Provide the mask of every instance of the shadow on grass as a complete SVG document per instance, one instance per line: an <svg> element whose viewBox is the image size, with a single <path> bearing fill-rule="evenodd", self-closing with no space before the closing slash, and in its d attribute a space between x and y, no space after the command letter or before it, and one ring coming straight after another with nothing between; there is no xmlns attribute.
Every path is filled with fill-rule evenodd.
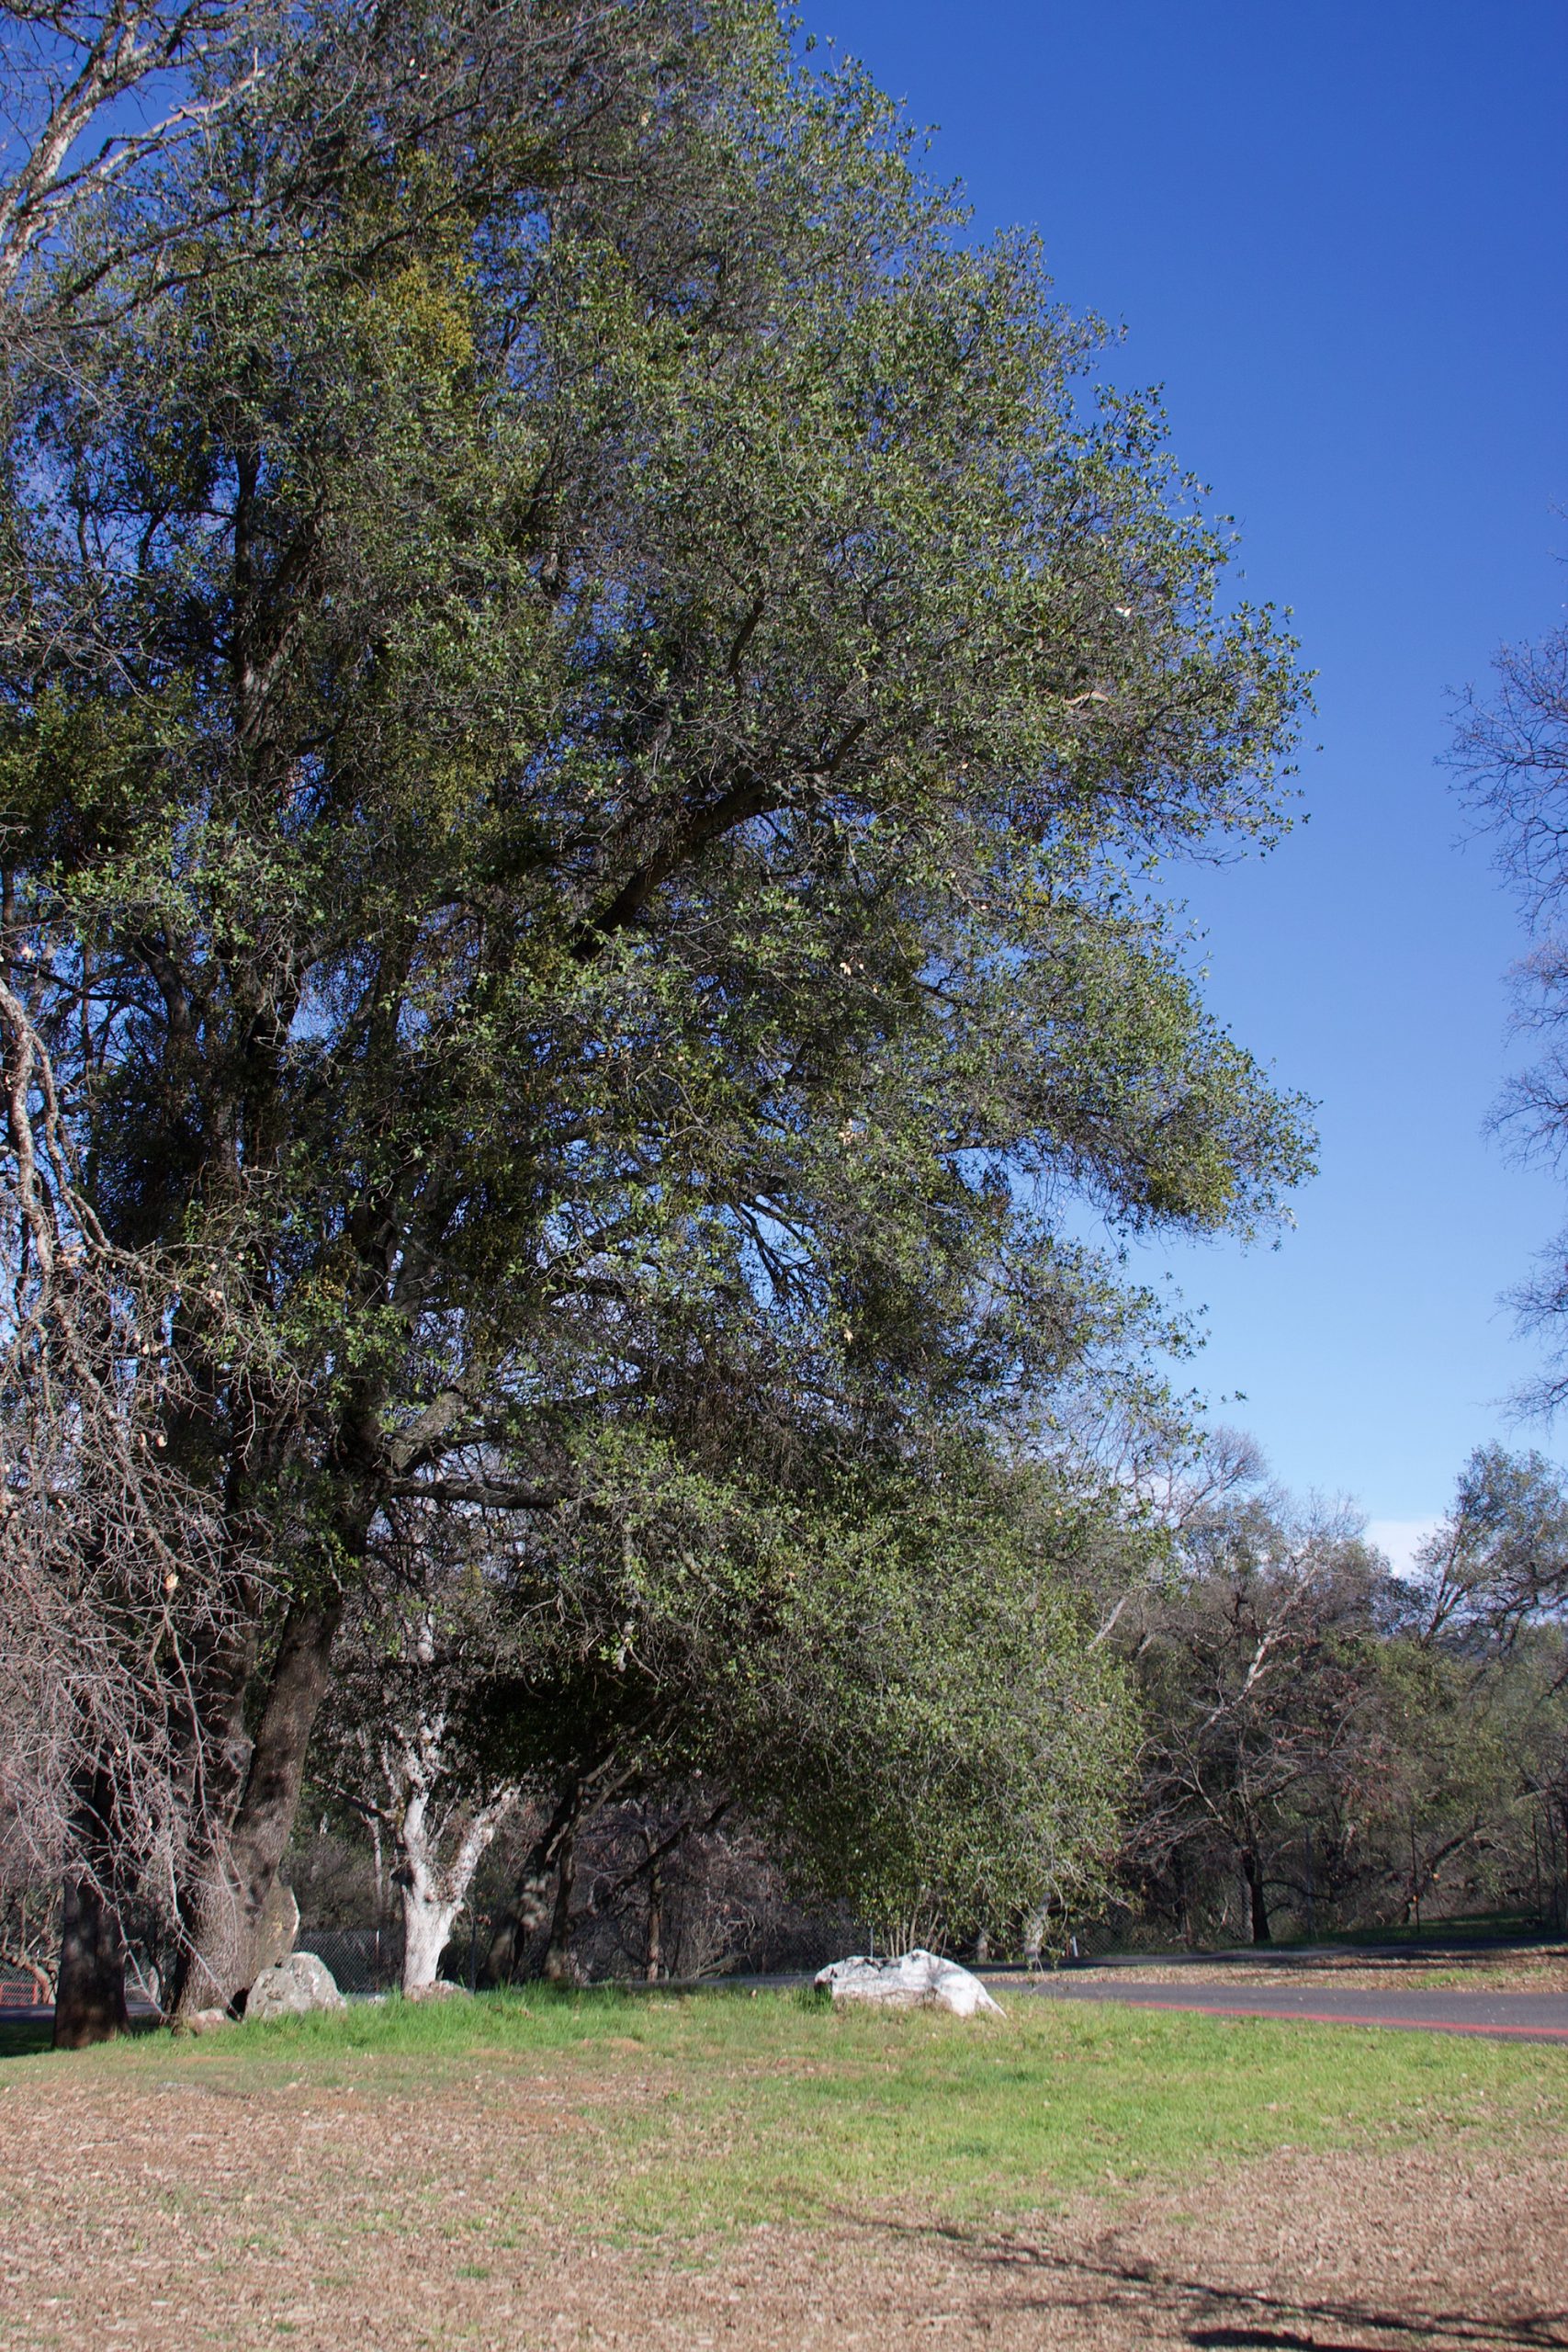
<svg viewBox="0 0 1568 2352"><path fill-rule="evenodd" d="M1051 2272L1069 2292L1037 2300L1042 2313L1070 2308L1091 2317L1110 2312L1186 2322L1186 2341L1197 2347L1317 2352L1391 2352L1388 2343L1371 2343L1359 2330L1410 2345L1488 2347L1490 2352L1560 2352L1568 2343L1568 2308L1517 2312L1500 2319L1455 2311L1391 2310L1363 2301L1330 2298L1308 2301L1224 2285L1106 2250L1078 2252L953 2224L878 2221L878 2232L942 2243L961 2249L985 2268ZM1353 2332L1349 2335L1320 2334L1320 2326Z"/></svg>
<svg viewBox="0 0 1568 2352"><path fill-rule="evenodd" d="M0 2061L48 2053L52 2050L52 2010L36 2009L10 2015L0 2009ZM135 2039L161 2030L163 2020L155 2016L132 2013L129 2035Z"/></svg>
<svg viewBox="0 0 1568 2352"><path fill-rule="evenodd" d="M0 2015L0 2062L13 2058L35 2055L49 2050L51 2045L52 2024L51 2018L10 2018Z"/></svg>

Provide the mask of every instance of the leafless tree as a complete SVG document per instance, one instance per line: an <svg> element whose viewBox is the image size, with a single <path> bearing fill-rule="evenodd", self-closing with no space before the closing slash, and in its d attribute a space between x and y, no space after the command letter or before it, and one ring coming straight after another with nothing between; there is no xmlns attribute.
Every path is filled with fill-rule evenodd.
<svg viewBox="0 0 1568 2352"><path fill-rule="evenodd" d="M1553 920L1568 885L1568 628L1560 628L1537 643L1502 648L1494 661L1495 685L1489 697L1469 690L1461 697L1452 761L1472 809L1497 837L1500 863L1522 895L1527 911L1535 922Z"/></svg>
<svg viewBox="0 0 1568 2352"><path fill-rule="evenodd" d="M1190 1932L1195 1890L1241 1883L1247 1931L1254 1942L1270 1941L1270 1890L1284 1894L1279 1857L1297 1815L1321 1806L1369 1763L1375 1737L1375 1681L1364 1665L1381 1567L1345 1513L1292 1510L1277 1494L1223 1488L1179 1528L1174 1573L1166 1589L1147 1599L1127 1651L1143 1690L1149 1724L1127 1865L1132 1877L1154 1883Z"/></svg>
<svg viewBox="0 0 1568 2352"><path fill-rule="evenodd" d="M1568 939L1562 923L1568 886L1568 628L1560 628L1536 644L1503 648L1495 659L1495 685L1489 697L1469 690L1461 699L1451 763L1472 810L1496 840L1498 863L1517 891L1533 942L1515 974L1518 1024L1542 1039L1540 1057L1506 1087L1495 1113L1496 1125L1529 1156L1562 1167L1568 1157ZM1568 1238L1565 1233L1543 1251L1537 1273L1513 1295L1523 1321L1556 1340L1568 1327ZM1568 1400L1568 1375L1559 1346L1552 1365L1520 1398L1529 1408L1550 1414Z"/></svg>
<svg viewBox="0 0 1568 2352"><path fill-rule="evenodd" d="M73 209L141 164L202 129L252 85L261 66L229 74L215 86L195 85L190 78L216 49L231 49L238 34L243 58L246 12L231 0L5 0L0 9L4 62L0 81L0 300L11 294L33 250L57 233Z"/></svg>
<svg viewBox="0 0 1568 2352"><path fill-rule="evenodd" d="M97 2038L124 2023L122 1908L136 1898L175 1920L179 1868L205 1802L207 1758L190 1689L197 1657L223 1641L235 1573L248 1574L201 1494L175 1466L169 1431L192 1401L176 1394L168 1324L176 1293L168 1270L111 1248L73 1181L53 1070L21 996L0 981L0 1047L6 1123L0 1143L0 1804L10 1875L64 1871L64 1906L56 2036L64 2044Z"/></svg>

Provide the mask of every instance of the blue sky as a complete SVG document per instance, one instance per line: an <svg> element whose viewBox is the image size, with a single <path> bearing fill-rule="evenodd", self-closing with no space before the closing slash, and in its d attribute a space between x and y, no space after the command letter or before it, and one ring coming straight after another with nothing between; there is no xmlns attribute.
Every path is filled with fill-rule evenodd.
<svg viewBox="0 0 1568 2352"><path fill-rule="evenodd" d="M1513 1168L1483 1127L1510 1052L1504 973L1521 945L1511 908L1434 764L1447 737L1446 690L1481 677L1498 641L1541 635L1561 618L1568 577L1568 11L1540 0L1259 6L1258 0L811 0L809 25L863 60L919 121L938 125L932 168L967 183L980 230L1019 220L1039 228L1062 297L1126 325L1111 373L1122 384L1163 383L1176 449L1242 525L1246 594L1292 605L1320 706L1300 776L1308 820L1269 861L1192 876L1182 890L1206 931L1213 1006L1289 1085L1318 1100L1323 1173L1297 1199L1298 1227L1278 1250L1191 1249L1150 1259L1209 1313L1197 1378L1226 1418L1255 1431L1289 1484L1353 1497L1386 1529L1439 1513L1465 1453L1483 1439L1543 1442L1507 1416L1505 1399L1538 1360L1497 1298L1568 1216L1568 1194L1546 1174Z"/></svg>

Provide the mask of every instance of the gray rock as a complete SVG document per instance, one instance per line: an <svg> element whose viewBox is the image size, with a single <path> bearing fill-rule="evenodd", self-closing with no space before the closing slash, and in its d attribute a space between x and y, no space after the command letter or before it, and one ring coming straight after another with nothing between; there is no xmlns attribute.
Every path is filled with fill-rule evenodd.
<svg viewBox="0 0 1568 2352"><path fill-rule="evenodd" d="M263 1905L254 1932L251 1954L252 1981L293 1953L301 1918L293 1890L275 1881Z"/></svg>
<svg viewBox="0 0 1568 2352"><path fill-rule="evenodd" d="M404 1996L412 2002L441 2001L456 1997L465 1999L469 1997L467 1988L446 1979L437 1978Z"/></svg>
<svg viewBox="0 0 1568 2352"><path fill-rule="evenodd" d="M245 2018L265 2019L302 2015L320 2010L338 2010L346 2006L326 1965L312 1952L296 1952L263 1972L252 1984L245 2004Z"/></svg>
<svg viewBox="0 0 1568 2352"><path fill-rule="evenodd" d="M216 2032L230 2027L234 2021L225 2010L218 2008L208 2008L193 2012L185 2022L185 2030L194 2035L199 2036Z"/></svg>
<svg viewBox="0 0 1568 2352"><path fill-rule="evenodd" d="M978 2013L1005 2014L976 1975L958 1964L918 1948L896 1958L880 1959L854 1955L820 1970L814 1981L817 1988L829 1992L835 2003L861 2002L893 2007L936 2007L965 2018Z"/></svg>

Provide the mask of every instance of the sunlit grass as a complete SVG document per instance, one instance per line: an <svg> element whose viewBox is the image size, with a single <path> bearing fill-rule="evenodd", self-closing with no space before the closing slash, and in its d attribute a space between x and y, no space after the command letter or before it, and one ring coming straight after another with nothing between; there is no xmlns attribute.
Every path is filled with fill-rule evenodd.
<svg viewBox="0 0 1568 2352"><path fill-rule="evenodd" d="M1179 2179L1220 2163L1287 2148L1374 2147L1457 2134L1495 2140L1568 2123L1568 2051L1277 2021L1133 2011L1013 1996L1006 2022L832 2009L791 1994L664 1996L532 1991L437 2005L356 2007L337 2015L245 2026L192 2042L160 2033L74 2058L30 2057L17 2070L82 2067L271 2095L351 2086L358 2098L452 2095L495 2104L499 2120L520 2086L540 2086L568 2104L574 2126L555 2186L600 2227L662 2234L918 2207L957 2221L1043 2210L1077 2191Z"/></svg>

